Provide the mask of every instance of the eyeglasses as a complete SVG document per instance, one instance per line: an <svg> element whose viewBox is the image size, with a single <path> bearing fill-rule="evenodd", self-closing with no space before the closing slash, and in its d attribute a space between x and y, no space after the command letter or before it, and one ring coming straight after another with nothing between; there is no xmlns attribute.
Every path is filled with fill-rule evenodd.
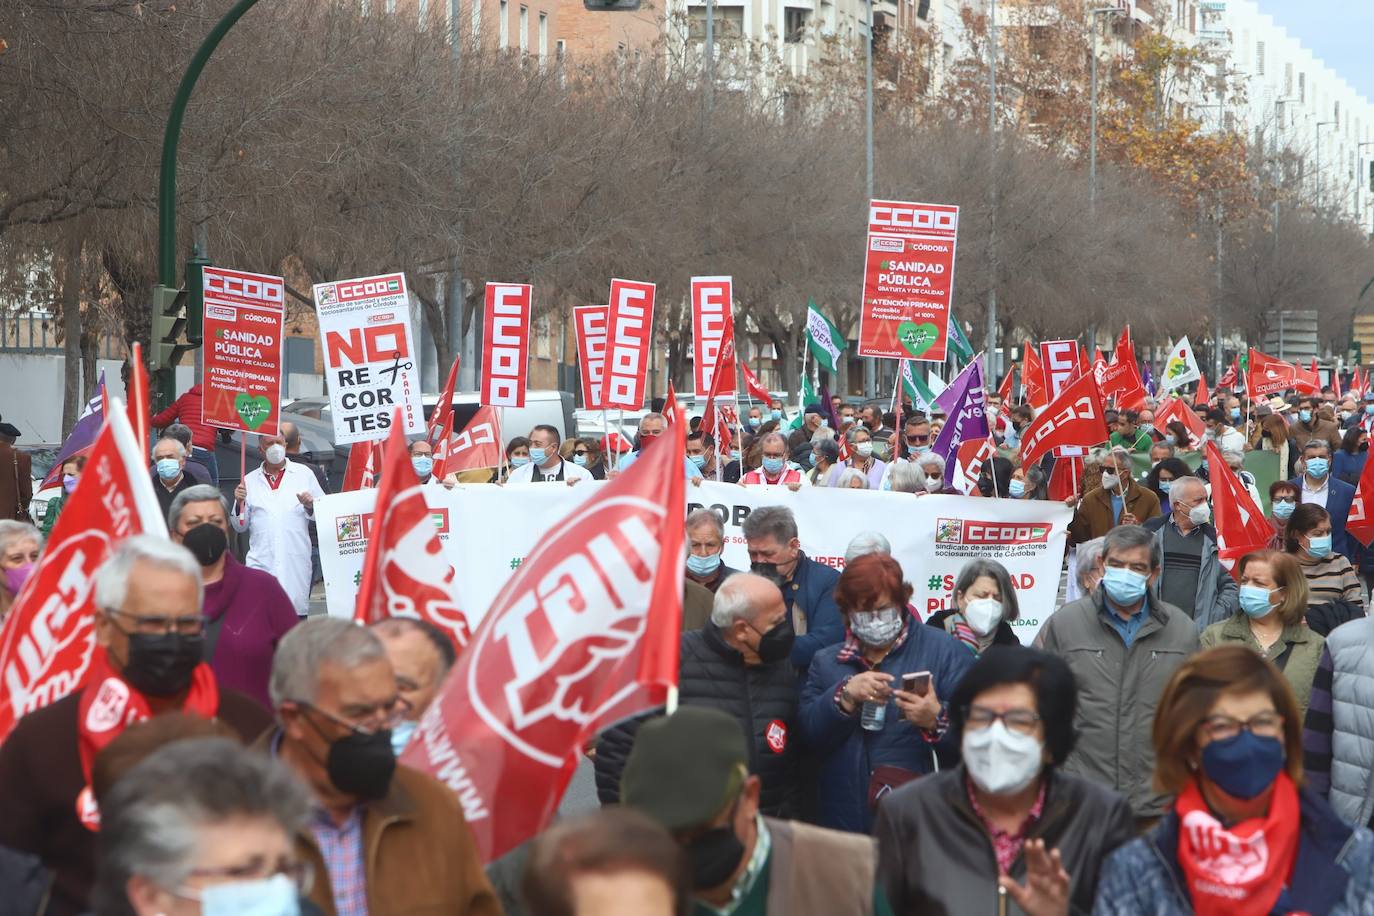
<svg viewBox="0 0 1374 916"><path fill-rule="evenodd" d="M1025 735L1033 734L1041 718L1037 713L1023 709L1015 709L1000 713L985 707L975 705L968 708L965 718L965 729L973 731L980 731L991 727L994 722L1001 720L1008 730Z"/></svg>
<svg viewBox="0 0 1374 916"><path fill-rule="evenodd" d="M409 703L398 695L391 700L371 707L354 717L355 721L339 717L308 702L302 701L294 701L299 705L318 713L332 722L354 733L366 736L371 736L381 731L392 731L405 717L411 708ZM379 721L378 725L364 724Z"/></svg>
<svg viewBox="0 0 1374 916"><path fill-rule="evenodd" d="M906 441L910 444L917 445L924 444L930 441L931 437L928 433L927 435L906 435Z"/></svg>
<svg viewBox="0 0 1374 916"><path fill-rule="evenodd" d="M588 449L583 448L581 449L574 449L572 453L576 456L586 456L590 453Z"/></svg>
<svg viewBox="0 0 1374 916"><path fill-rule="evenodd" d="M134 628L132 632L119 628L126 635L140 634L149 635L168 635L174 633L180 636L198 636L203 634L208 623L208 618L202 615L177 617L153 615L147 616L139 615L120 609L106 609L106 613L112 617L126 617L134 621Z"/></svg>
<svg viewBox="0 0 1374 916"><path fill-rule="evenodd" d="M279 874L287 876L302 895L308 894L313 884L314 871L309 862L291 859L283 859L270 866L263 856L255 856L246 863L224 867L192 869L189 873L190 877L225 879L229 881L244 881L271 878ZM201 891L183 889L176 894L186 899L199 900Z"/></svg>
<svg viewBox="0 0 1374 916"><path fill-rule="evenodd" d="M1211 741L1220 741L1235 737L1243 729L1258 737L1275 738L1282 736L1284 717L1273 711L1264 711L1244 721L1229 716L1221 715L1209 717L1202 722L1201 727Z"/></svg>

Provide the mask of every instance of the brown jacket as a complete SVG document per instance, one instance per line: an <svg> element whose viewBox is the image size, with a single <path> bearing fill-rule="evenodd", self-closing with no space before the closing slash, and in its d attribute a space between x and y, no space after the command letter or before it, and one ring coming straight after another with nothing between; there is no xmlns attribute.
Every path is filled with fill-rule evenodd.
<svg viewBox="0 0 1374 916"><path fill-rule="evenodd" d="M1317 414L1310 423L1306 424L1299 422L1292 425L1289 431L1289 439L1291 444L1297 451L1299 455L1309 441L1314 439L1327 441L1333 454L1341 446L1341 432L1337 423L1333 420L1328 420Z"/></svg>
<svg viewBox="0 0 1374 916"><path fill-rule="evenodd" d="M30 521L28 513L30 502L32 498L32 468L30 455L6 443L0 442L0 519L9 519L23 521Z"/></svg>
<svg viewBox="0 0 1374 916"><path fill-rule="evenodd" d="M1087 493L1080 503L1070 526L1071 543L1079 544L1103 536L1115 526L1110 495L1108 491L1099 487ZM1160 515L1161 509L1158 498L1153 491L1132 481L1126 490L1123 514L1128 512L1134 515L1139 525Z"/></svg>
<svg viewBox="0 0 1374 916"><path fill-rule="evenodd" d="M367 805L363 819L363 841L369 915L374 916L500 916L502 909L487 878L457 796L434 778L411 768L398 765L387 797ZM337 916L330 878L316 842L308 830L296 838L299 855L313 867L315 877L309 899L327 916Z"/></svg>

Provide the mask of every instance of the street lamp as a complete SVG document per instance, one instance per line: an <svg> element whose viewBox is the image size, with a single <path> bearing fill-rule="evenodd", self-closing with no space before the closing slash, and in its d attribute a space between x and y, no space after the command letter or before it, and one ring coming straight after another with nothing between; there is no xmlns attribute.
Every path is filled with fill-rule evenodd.
<svg viewBox="0 0 1374 916"><path fill-rule="evenodd" d="M1095 215L1097 144L1097 73L1098 55L1097 51L1098 15L1118 15L1128 12L1127 0L1120 0L1116 6L1095 8L1090 10L1091 51L1090 56L1090 191L1089 201L1091 214Z"/></svg>
<svg viewBox="0 0 1374 916"><path fill-rule="evenodd" d="M874 0L866 0L867 28L866 47L865 94L865 125L866 147L865 153L866 177L866 201L872 201L874 192L874 144L873 53L874 31ZM869 398L876 397L878 393L877 374L877 361L875 357L868 357L864 365L865 385L865 396ZM868 210L869 204L865 204L865 224L868 219Z"/></svg>

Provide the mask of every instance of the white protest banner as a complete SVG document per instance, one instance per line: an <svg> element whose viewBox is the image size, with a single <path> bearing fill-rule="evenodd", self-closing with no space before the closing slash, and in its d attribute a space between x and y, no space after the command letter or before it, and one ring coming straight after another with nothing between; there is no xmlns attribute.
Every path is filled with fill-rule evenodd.
<svg viewBox="0 0 1374 916"><path fill-rule="evenodd" d="M336 445L384 438L391 424L395 407L401 407L407 436L426 433L421 396L419 360L413 344L409 298L403 273L313 285L313 291L320 329Z"/></svg>
<svg viewBox="0 0 1374 916"><path fill-rule="evenodd" d="M847 544L860 532L876 530L885 534L915 591L912 601L923 619L953 605L953 585L966 561L991 558L1006 566L1017 589L1022 618L1012 627L1028 645L1056 605L1070 509L1056 502L935 495L915 497L902 493L806 488L794 493L784 487L745 487L708 481L687 489L687 509L710 507L725 520L725 565L747 570L749 562L740 524L755 507L787 505L796 515L803 550L816 561L841 569ZM545 529L567 515L605 484L587 481L573 488L535 484L506 486L460 485L451 490L435 487L425 490L451 561L458 572L460 602L474 627ZM316 511L328 605L332 615L352 617L375 491L357 491L318 499Z"/></svg>
<svg viewBox="0 0 1374 916"><path fill-rule="evenodd" d="M712 382L718 365L721 348L725 341L733 342L732 277L692 277L691 282L691 301L694 336L693 366L694 394L697 399L710 398L713 392ZM715 396L732 397L736 394L735 361L731 357L726 364L718 366L722 374L721 384L715 387Z"/></svg>

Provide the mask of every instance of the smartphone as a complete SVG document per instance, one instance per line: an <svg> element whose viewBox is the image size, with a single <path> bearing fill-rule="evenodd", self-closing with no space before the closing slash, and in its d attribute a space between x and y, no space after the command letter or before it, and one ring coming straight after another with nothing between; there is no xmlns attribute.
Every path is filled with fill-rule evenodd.
<svg viewBox="0 0 1374 916"><path fill-rule="evenodd" d="M926 671L902 674L902 687L903 691L921 696L928 695L931 682L931 672Z"/></svg>

